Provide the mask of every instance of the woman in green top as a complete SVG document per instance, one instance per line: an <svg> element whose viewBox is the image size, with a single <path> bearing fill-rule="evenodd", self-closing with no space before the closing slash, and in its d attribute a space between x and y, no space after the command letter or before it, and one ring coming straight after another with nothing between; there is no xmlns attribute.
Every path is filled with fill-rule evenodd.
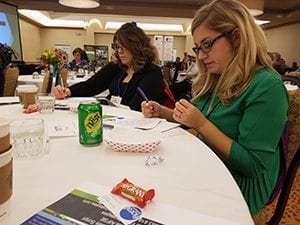
<svg viewBox="0 0 300 225"><path fill-rule="evenodd" d="M206 142L228 167L240 188L252 214L257 213L268 201L277 181L279 169L279 149L278 144L287 119L288 97L286 90L279 76L272 68L271 60L268 55L265 37L261 28L255 24L254 20L245 6L233 0L217 0L198 9L192 24L192 33L195 45L193 49L197 56L199 72L197 79L193 82L193 91L194 97L191 103L183 99L177 102L174 110L168 109L153 101L142 102L142 111L145 117L161 117L181 123L197 131L198 137Z"/></svg>

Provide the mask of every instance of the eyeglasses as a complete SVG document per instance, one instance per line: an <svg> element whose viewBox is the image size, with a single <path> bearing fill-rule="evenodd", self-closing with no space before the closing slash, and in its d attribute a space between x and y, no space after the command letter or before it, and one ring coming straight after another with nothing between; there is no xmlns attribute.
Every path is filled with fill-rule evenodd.
<svg viewBox="0 0 300 225"><path fill-rule="evenodd" d="M211 40L206 41L200 44L200 46L196 47L198 46L193 47L192 50L196 53L194 54L198 55L200 50L204 53L207 53L211 51L212 47L217 40L225 36L228 33L222 33L222 34L218 36Z"/></svg>

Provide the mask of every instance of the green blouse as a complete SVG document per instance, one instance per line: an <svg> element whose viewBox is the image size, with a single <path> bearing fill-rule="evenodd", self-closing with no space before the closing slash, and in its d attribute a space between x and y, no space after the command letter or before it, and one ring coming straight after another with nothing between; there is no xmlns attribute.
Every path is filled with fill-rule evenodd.
<svg viewBox="0 0 300 225"><path fill-rule="evenodd" d="M288 95L283 83L278 75L274 71L263 68L256 72L252 80L244 92L238 97L227 104L221 104L217 96L211 105L210 94L208 94L195 101L197 108L203 112L214 125L233 140L228 161L224 162L237 182L252 214L256 213L267 203L278 178L279 166L279 149L278 144L287 118L288 100Z"/></svg>

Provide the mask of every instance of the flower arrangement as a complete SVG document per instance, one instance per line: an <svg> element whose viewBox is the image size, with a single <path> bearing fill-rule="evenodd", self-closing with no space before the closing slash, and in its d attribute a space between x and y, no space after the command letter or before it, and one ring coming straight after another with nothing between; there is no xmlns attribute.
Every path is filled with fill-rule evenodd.
<svg viewBox="0 0 300 225"><path fill-rule="evenodd" d="M59 49L55 48L57 49L53 49L45 50L42 55L43 57L44 55L46 62L47 60L47 64L50 65L52 64L54 68L60 68L60 69L66 66L68 62L68 54L64 51L61 49Z"/></svg>

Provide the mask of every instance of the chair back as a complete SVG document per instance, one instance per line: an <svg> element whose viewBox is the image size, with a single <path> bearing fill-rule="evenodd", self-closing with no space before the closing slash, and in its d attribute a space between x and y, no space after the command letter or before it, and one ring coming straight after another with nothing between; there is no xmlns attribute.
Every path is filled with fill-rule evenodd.
<svg viewBox="0 0 300 225"><path fill-rule="evenodd" d="M164 78L165 87L163 91L163 93L164 91L163 96L164 94L162 104L163 105L171 109L173 109L175 106L175 101L174 96L169 86L169 84Z"/></svg>
<svg viewBox="0 0 300 225"><path fill-rule="evenodd" d="M288 119L290 123L290 129L288 145L288 150L286 154L285 153L286 159L286 164L287 168L289 167L291 162L300 146L300 90L299 88L293 91L289 91L290 101L289 109L288 114Z"/></svg>
<svg viewBox="0 0 300 225"><path fill-rule="evenodd" d="M285 150L283 157L280 159L284 158L285 167L280 169L286 171L283 177L280 177L278 182L280 185L281 190L276 205L275 210L271 218L267 223L269 225L275 225L279 224L283 214L288 201L292 185L298 169L300 160L300 124L300 90L299 88L293 91L289 91L290 103L288 113L288 121L287 126L283 135L281 139L281 149ZM283 136L288 135L288 139L287 146L285 146L286 141L283 139L287 138Z"/></svg>
<svg viewBox="0 0 300 225"><path fill-rule="evenodd" d="M17 67L13 67L7 66L4 72L4 81L3 92L3 96L14 96L17 84L19 74L19 70Z"/></svg>
<svg viewBox="0 0 300 225"><path fill-rule="evenodd" d="M49 93L51 92L52 84L52 75L51 77L49 71L47 71L44 76L43 82L42 86L41 93Z"/></svg>
<svg viewBox="0 0 300 225"><path fill-rule="evenodd" d="M67 81L68 73L68 69L66 68L64 68L60 70L61 83L62 82L63 82L63 86L66 87L68 87Z"/></svg>

